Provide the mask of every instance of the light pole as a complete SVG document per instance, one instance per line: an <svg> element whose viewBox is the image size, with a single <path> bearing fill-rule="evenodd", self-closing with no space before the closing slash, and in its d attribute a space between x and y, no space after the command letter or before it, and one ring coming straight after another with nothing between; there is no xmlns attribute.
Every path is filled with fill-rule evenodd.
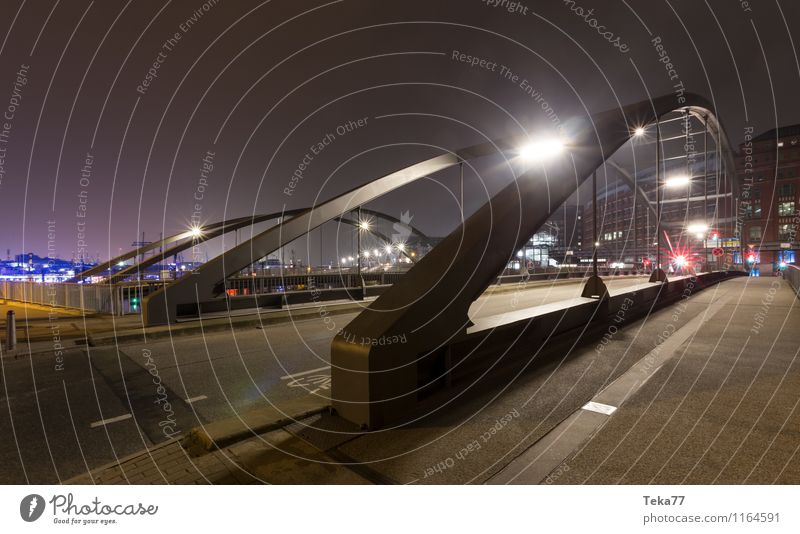
<svg viewBox="0 0 800 534"><path fill-rule="evenodd" d="M704 170L703 182L704 190L704 205L703 214L704 222L708 222L708 200L707 196L708 192L708 175L707 162L708 164L707 152L708 118L705 114L703 118L704 128L703 144L704 152L704 162L703 166ZM703 242L703 267L704 271L708 271L708 252L707 248L708 234L707 230Z"/></svg>
<svg viewBox="0 0 800 534"><path fill-rule="evenodd" d="M651 274L649 282L666 282L666 275L661 268L661 248L660 244L662 208L661 197L661 145L660 122L658 116L655 121L656 131L656 201L657 205L656 210L656 239L655 243L656 249L656 264Z"/></svg>

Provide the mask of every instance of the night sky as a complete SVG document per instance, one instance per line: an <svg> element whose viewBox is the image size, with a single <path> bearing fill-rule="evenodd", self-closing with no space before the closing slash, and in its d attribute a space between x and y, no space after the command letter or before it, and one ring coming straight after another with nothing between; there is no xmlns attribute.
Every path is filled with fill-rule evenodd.
<svg viewBox="0 0 800 534"><path fill-rule="evenodd" d="M0 109L5 115L0 127L0 246L12 252L52 252L68 260L82 248L87 256L109 258L145 233L147 241L185 228L194 214L205 222L312 205L401 167L446 151L506 135L554 133L557 123L675 91L675 83L712 100L734 146L741 142L747 125L757 132L800 122L800 70L795 43L800 41L800 3L789 1L678 0L538 1L456 0L229 1L4 1L0 32ZM456 170L393 193L369 206L397 216L408 210L415 225L430 235L444 235L459 222ZM466 211L482 206L488 194L514 179L498 159L485 158L466 174ZM674 68L670 74L653 43L661 42ZM305 158L307 165L292 189L288 184Z"/></svg>

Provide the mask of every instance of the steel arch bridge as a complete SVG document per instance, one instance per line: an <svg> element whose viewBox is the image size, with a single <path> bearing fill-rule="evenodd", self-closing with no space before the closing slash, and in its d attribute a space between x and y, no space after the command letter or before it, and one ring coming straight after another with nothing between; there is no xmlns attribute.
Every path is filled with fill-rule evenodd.
<svg viewBox="0 0 800 534"><path fill-rule="evenodd" d="M345 419L376 429L395 419L418 397L418 369L420 357L440 350L465 333L471 324L467 314L470 304L488 287L522 245L577 188L609 159L633 134L634 128L657 124L663 115L680 111L698 118L715 141L727 172L734 170L731 146L711 104L700 95L685 93L680 103L670 94L575 120L568 144L569 156L534 166L496 194L418 262L398 281L362 312L334 339L331 349L334 407ZM224 297L226 278L315 228L396 189L437 172L475 158L513 151L529 140L523 137L511 137L483 143L428 159L366 183L310 209L298 211L293 217L259 234L201 266L190 275L177 280L144 298L143 308L144 321L148 326L175 322L179 306L197 309L199 303ZM404 343L355 344L350 341L353 337L380 340L404 339ZM640 189L634 193L648 201ZM630 175L622 171L622 176L632 182Z"/></svg>
<svg viewBox="0 0 800 534"><path fill-rule="evenodd" d="M126 278L141 273L148 267L206 241L237 230L250 227L263 222L291 217L306 212L309 208L301 208L254 216L241 217L204 225L201 229L183 231L129 251L77 274L71 281L83 280L91 276L103 275L119 263L140 256L157 249L161 251L108 276L108 281L114 283L122 281ZM374 210L361 208L362 214L393 223L405 224L399 218ZM423 244L431 245L431 238L409 223L410 234L417 237ZM343 214L331 220L357 228L360 222ZM392 242L389 237L372 228L366 231L386 243ZM412 263L416 263L416 259L403 249L398 251Z"/></svg>

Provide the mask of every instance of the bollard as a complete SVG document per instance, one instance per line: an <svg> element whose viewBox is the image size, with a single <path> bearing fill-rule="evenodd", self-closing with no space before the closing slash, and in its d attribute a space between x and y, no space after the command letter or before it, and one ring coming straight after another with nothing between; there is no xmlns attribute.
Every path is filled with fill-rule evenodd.
<svg viewBox="0 0 800 534"><path fill-rule="evenodd" d="M6 337L6 349L9 351L14 350L16 343L16 334L15 313L12 309L7 312Z"/></svg>

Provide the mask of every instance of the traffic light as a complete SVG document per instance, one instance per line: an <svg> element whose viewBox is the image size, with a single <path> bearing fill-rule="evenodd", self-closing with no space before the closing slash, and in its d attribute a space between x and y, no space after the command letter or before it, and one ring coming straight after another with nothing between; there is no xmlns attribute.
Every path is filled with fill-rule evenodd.
<svg viewBox="0 0 800 534"><path fill-rule="evenodd" d="M137 310L140 302L140 299L136 296L134 296L130 298L130 305L132 310Z"/></svg>

